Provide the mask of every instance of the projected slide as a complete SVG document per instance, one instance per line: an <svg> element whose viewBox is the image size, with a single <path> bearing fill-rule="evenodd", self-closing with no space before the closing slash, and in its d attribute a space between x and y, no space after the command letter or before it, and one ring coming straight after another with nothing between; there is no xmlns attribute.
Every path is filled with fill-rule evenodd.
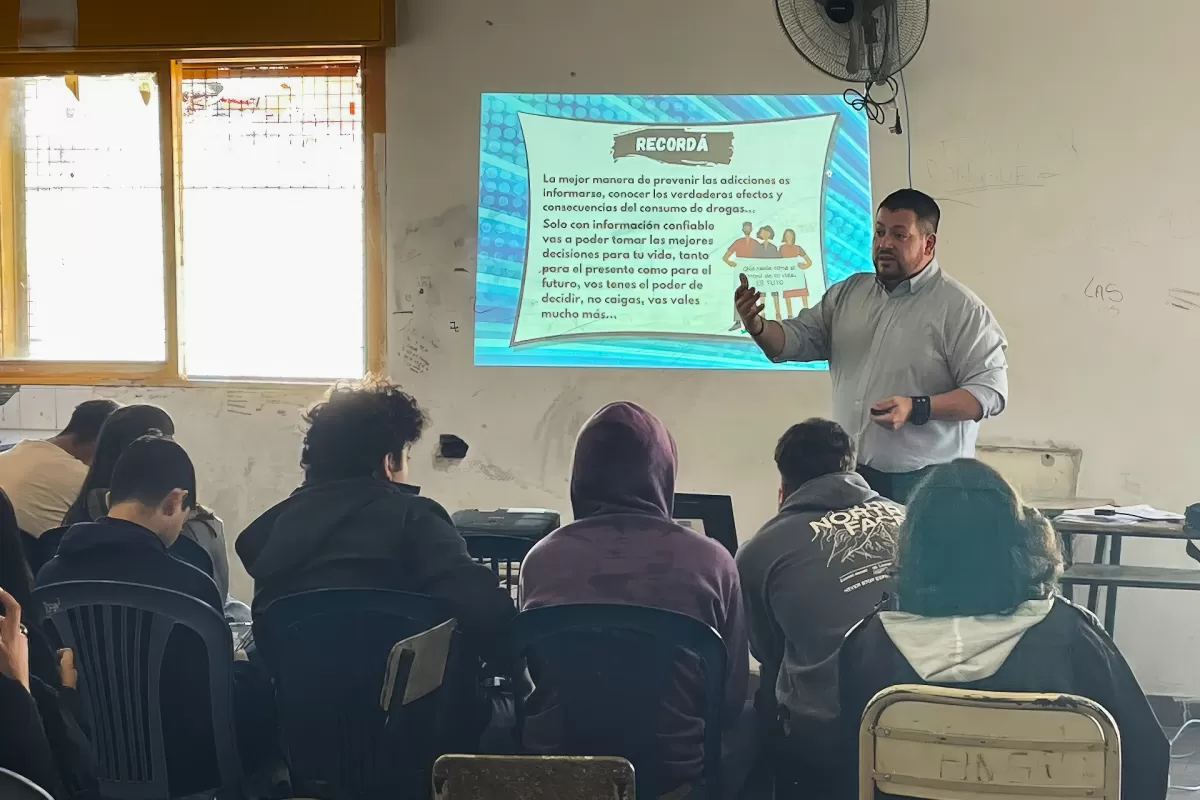
<svg viewBox="0 0 1200 800"><path fill-rule="evenodd" d="M485 94L482 98L477 286L475 302L475 361L476 365L756 369L824 368L825 364L773 365L762 356L736 318L731 297L742 272L764 293L768 318L784 319L816 304L830 284L870 267L871 204L866 120L836 96L668 96Z"/></svg>

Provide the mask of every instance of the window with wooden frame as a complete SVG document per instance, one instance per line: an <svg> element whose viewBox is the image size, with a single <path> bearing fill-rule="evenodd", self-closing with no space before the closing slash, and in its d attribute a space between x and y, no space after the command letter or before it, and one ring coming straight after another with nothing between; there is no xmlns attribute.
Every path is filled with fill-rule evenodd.
<svg viewBox="0 0 1200 800"><path fill-rule="evenodd" d="M200 381L321 382L382 370L384 355L384 258L381 188L377 170L385 115L382 51L348 56L231 60L115 60L58 65L54 60L0 63L0 383L139 383L169 385Z"/></svg>

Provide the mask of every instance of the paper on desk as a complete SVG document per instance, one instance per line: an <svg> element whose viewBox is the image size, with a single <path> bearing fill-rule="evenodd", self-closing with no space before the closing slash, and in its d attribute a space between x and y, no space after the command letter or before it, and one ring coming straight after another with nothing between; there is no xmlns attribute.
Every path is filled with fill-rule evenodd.
<svg viewBox="0 0 1200 800"><path fill-rule="evenodd" d="M1145 504L1127 506L1114 506L1108 505L1091 508L1069 510L1059 515L1056 519L1067 521L1081 521L1091 523L1127 524L1150 521L1179 522L1184 521L1184 515L1173 512L1164 511ZM1110 510L1117 513L1110 515L1097 515L1096 510Z"/></svg>

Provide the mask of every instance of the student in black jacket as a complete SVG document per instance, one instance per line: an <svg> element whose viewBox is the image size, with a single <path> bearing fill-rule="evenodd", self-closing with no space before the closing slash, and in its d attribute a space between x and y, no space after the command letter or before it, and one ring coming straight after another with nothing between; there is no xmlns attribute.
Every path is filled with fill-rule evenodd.
<svg viewBox="0 0 1200 800"><path fill-rule="evenodd" d="M63 797L63 788L49 741L37 706L30 692L29 643L21 618L21 607L10 593L0 589L0 603L3 607L3 617L0 621L0 767L16 773L38 785L56 797Z"/></svg>
<svg viewBox="0 0 1200 800"><path fill-rule="evenodd" d="M78 703L73 655L69 649L59 651L57 658L59 665L50 685L36 675L30 663L31 652L43 645L35 629L27 629L22 622L22 608L12 594L0 588L0 605L4 613L0 620L0 767L25 777L59 800L91 800L98 797L95 767L87 740L77 723Z"/></svg>
<svg viewBox="0 0 1200 800"><path fill-rule="evenodd" d="M224 603L212 577L169 553L194 507L195 471L185 450L168 437L154 433L137 439L124 448L111 473L108 516L71 526L63 537L56 556L41 569L36 580L39 588L70 581L101 580L140 584L168 589L196 598L222 616ZM176 625L168 639L164 657L160 695L171 796L183 796L215 787L218 778L213 737L211 710L207 695L207 656L203 641L192 630ZM271 694L265 676L245 661L234 663L235 713L244 768L250 773L266 756L274 732Z"/></svg>
<svg viewBox="0 0 1200 800"><path fill-rule="evenodd" d="M2 673L13 680L0 683L0 712L5 726L12 720L36 719L53 760L53 783L10 765L9 759L21 751L10 738L0 745L0 765L26 776L58 798L89 798L98 796L95 764L87 737L79 722L83 717L80 711L71 651L66 649L55 652L43 628L40 608L32 600L32 577L13 508L0 489L0 588L13 600L4 605L20 614L20 620L6 611L6 617L15 620L24 634L19 643L24 655L16 660L25 665L21 671L12 666ZM28 723L15 721L2 735L15 736ZM13 677L19 672L25 677L18 680Z"/></svg>
<svg viewBox="0 0 1200 800"><path fill-rule="evenodd" d="M508 626L516 611L509 594L489 569L473 561L446 511L435 501L419 496L417 488L408 484L409 448L421 435L426 420L413 398L396 387L382 382L355 388L338 388L310 411L301 456L306 482L288 497L258 518L237 539L236 550L256 584L252 609L256 617L275 599L291 593L320 588L383 588L431 595L446 600L453 609L465 641L485 660L502 663L506 651Z"/></svg>
<svg viewBox="0 0 1200 800"><path fill-rule="evenodd" d="M898 611L878 611L849 633L840 655L840 687L846 751L857 753L857 724L867 704L878 691L897 684L930 684L994 691L1077 694L1097 702L1112 714L1120 732L1122 751L1122 796L1139 800L1162 800L1167 792L1170 747L1131 669L1093 616L1055 594L1063 560L1053 527L1034 509L1022 506L1014 491L996 471L973 459L960 459L934 469L916 490L900 533L897 583ZM847 776L853 775L853 764L846 764Z"/></svg>
<svg viewBox="0 0 1200 800"><path fill-rule="evenodd" d="M84 522L94 522L108 514L108 494L115 464L130 443L152 431L175 437L176 431L174 421L165 410L154 405L136 404L116 409L105 422L95 445L94 455L78 495L61 523L65 527ZM171 554L202 570L213 579L225 601L225 616L228 621L250 622L250 609L229 595L229 567L222 522L213 512L201 506L194 492L190 495L192 510L182 532L171 547Z"/></svg>

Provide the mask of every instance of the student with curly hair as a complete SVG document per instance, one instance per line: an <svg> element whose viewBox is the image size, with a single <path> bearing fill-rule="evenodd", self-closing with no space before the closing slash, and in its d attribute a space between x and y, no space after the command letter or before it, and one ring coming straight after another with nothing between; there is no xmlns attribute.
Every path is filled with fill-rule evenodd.
<svg viewBox="0 0 1200 800"><path fill-rule="evenodd" d="M995 470L973 459L959 459L934 468L916 489L900 532L896 581L898 610L876 612L848 634L840 655L840 686L845 752L856 754L858 721L874 694L897 684L926 684L995 691L1075 694L1097 702L1112 714L1120 731L1122 747L1122 796L1133 798L1164 798L1168 787L1169 749L1164 733L1128 665L1094 616L1056 594L1063 563L1058 539L1052 527L1036 510L1022 505L1013 488ZM846 764L848 779L854 766Z"/></svg>
<svg viewBox="0 0 1200 800"><path fill-rule="evenodd" d="M426 418L414 399L397 387L383 382L334 389L327 399L310 410L300 459L306 476L303 485L252 523L237 540L236 550L255 583L253 610L256 616L274 599L300 591L325 588L382 588L426 594L447 600L454 609L459 629L483 659L499 658L505 651L508 624L516 612L510 596L490 569L473 561L446 511L437 502L420 496L418 488L408 484L410 448L423 432Z"/></svg>

